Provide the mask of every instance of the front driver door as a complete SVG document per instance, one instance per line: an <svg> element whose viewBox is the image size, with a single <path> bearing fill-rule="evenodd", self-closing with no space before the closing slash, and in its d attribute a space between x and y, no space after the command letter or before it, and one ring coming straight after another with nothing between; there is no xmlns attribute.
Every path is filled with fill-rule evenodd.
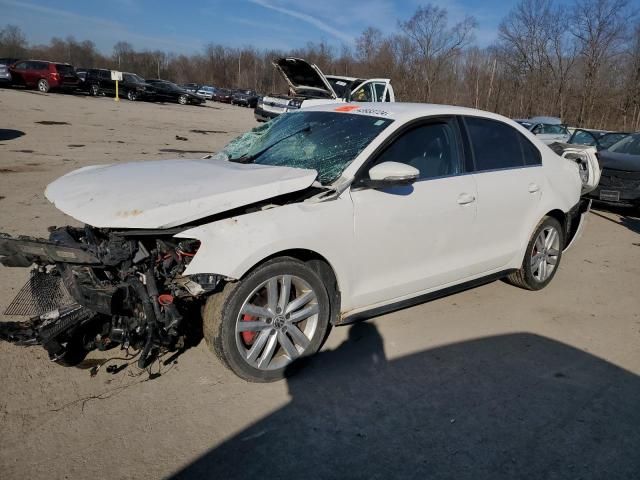
<svg viewBox="0 0 640 480"><path fill-rule="evenodd" d="M473 274L474 233L476 212L476 189L473 175L464 175L464 163L457 124L449 118L429 120L414 126L400 135L377 157L364 167L363 177L373 165L387 161L407 163L420 170L420 179L410 186L401 186L380 190L358 186L357 178L350 192L354 208L354 232L355 236L354 267L358 272L353 285L354 308L367 307L398 300L466 278Z"/></svg>

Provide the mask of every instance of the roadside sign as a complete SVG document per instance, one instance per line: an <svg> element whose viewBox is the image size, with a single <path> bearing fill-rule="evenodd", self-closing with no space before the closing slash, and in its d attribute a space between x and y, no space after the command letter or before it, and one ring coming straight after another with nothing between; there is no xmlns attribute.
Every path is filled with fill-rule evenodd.
<svg viewBox="0 0 640 480"><path fill-rule="evenodd" d="M123 80L122 72L118 71L111 71L111 79L115 81L115 97L114 99L116 102L119 101L119 87L118 82Z"/></svg>

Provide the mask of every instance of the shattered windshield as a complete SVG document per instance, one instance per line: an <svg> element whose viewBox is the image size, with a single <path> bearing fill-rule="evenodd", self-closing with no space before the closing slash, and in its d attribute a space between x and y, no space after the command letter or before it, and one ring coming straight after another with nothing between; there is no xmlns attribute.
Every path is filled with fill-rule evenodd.
<svg viewBox="0 0 640 480"><path fill-rule="evenodd" d="M362 115L332 112L307 112L301 111L281 115L231 141L221 152L222 158L238 162L315 169L318 173L318 181L324 184L328 184L336 180L361 151L370 143L390 124L392 120Z"/></svg>

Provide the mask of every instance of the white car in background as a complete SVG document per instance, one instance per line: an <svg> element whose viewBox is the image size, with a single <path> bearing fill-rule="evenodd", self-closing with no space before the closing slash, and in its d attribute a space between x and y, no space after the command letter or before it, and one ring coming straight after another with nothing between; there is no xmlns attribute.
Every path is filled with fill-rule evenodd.
<svg viewBox="0 0 640 480"><path fill-rule="evenodd" d="M570 132L568 128L559 118L553 117L540 116L538 117L533 117L530 119L518 119L516 121L526 128L539 138L545 144L549 145L555 142L565 143L568 142L572 132Z"/></svg>
<svg viewBox="0 0 640 480"><path fill-rule="evenodd" d="M87 225L83 228L54 228L48 240L0 235L0 259L4 265L22 267L37 263L31 280L8 309L24 308L30 295L51 308L1 336L22 344L42 343L54 360L72 361L74 348L108 348L117 342L139 352L139 366L146 366L155 352L179 347L179 340L192 322L202 322L205 340L221 362L245 380L263 382L284 378L295 361L318 351L332 326L392 311L500 278L526 289L538 290L548 285L558 270L563 253L579 236L589 204L580 194L594 188L594 180L583 174L574 161L558 156L526 129L499 115L461 107L415 104L349 103L308 108L279 117L230 142L218 155L198 160L171 160L97 165L70 172L47 186L46 197L65 213ZM598 161L575 150L576 160Z"/></svg>
<svg viewBox="0 0 640 480"><path fill-rule="evenodd" d="M213 86L201 86L200 87L197 91L196 94L201 96L207 100L212 100L214 94L216 90Z"/></svg>
<svg viewBox="0 0 640 480"><path fill-rule="evenodd" d="M254 112L257 121L267 121L283 113L309 107L326 104L352 102L395 102L395 95L389 79L380 78L368 79L361 79L353 77L329 75L324 75L318 67L302 59L288 57L273 62L274 67L279 71L290 87L290 95L282 95L272 94L260 98Z"/></svg>

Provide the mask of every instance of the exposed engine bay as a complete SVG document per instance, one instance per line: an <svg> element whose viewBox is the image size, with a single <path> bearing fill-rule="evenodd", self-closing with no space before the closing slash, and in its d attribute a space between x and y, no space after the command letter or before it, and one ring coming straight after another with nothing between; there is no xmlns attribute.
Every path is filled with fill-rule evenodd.
<svg viewBox="0 0 640 480"><path fill-rule="evenodd" d="M6 310L7 315L31 315L28 322L8 322L1 324L0 338L22 345L42 344L52 360L65 364L75 364L93 349L104 350L118 346L139 351L138 366L143 369L160 351L182 348L185 338L185 317L192 312L198 315L200 297L215 290L221 280L217 275L182 276L183 272L200 245L198 240L173 239L169 232L152 232L141 230L116 231L86 226L82 228L63 227L51 229L49 240L0 236L0 263L10 267L27 267L35 264L29 280Z"/></svg>

